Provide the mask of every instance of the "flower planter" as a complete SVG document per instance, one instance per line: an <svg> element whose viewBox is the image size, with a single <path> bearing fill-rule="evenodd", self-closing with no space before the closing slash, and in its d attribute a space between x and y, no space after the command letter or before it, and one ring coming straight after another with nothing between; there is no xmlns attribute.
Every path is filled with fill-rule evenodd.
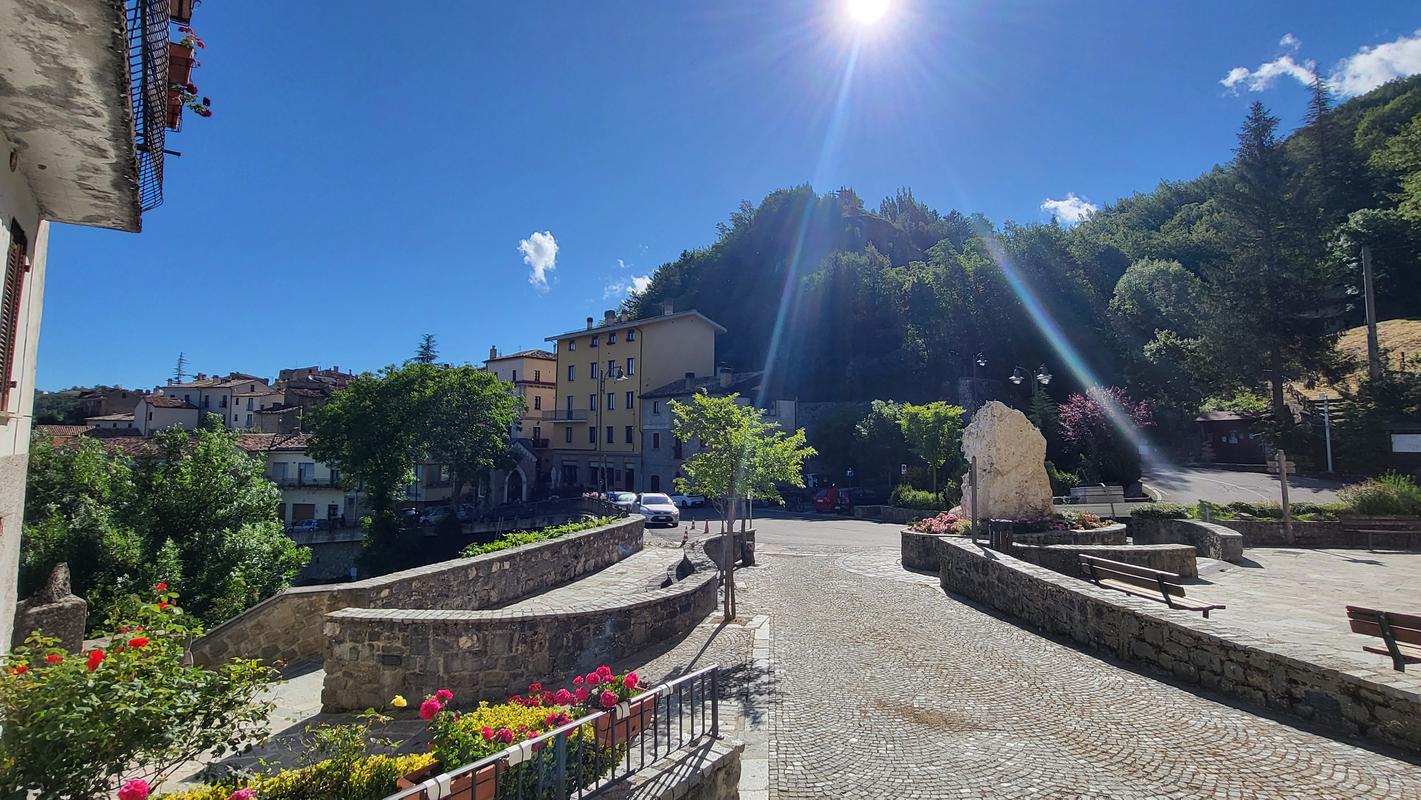
<svg viewBox="0 0 1421 800"><path fill-rule="evenodd" d="M195 4L195 0L170 0L170 19L174 22L181 24L187 24L191 22L191 17Z"/></svg>
<svg viewBox="0 0 1421 800"><path fill-rule="evenodd" d="M596 733L598 744L607 747L617 744L627 744L631 738L654 725L657 700L657 694L647 693L639 696L629 701L627 716L614 720L615 711L596 719Z"/></svg>
<svg viewBox="0 0 1421 800"><path fill-rule="evenodd" d="M175 89L169 89L167 97L165 116L165 123L167 128L177 130L180 128L182 115L183 103L179 94Z"/></svg>
<svg viewBox="0 0 1421 800"><path fill-rule="evenodd" d="M169 84L173 85L184 86L190 82L194 58L194 51L190 48L175 42L170 42L168 46L169 60Z"/></svg>
<svg viewBox="0 0 1421 800"><path fill-rule="evenodd" d="M503 762L497 762L470 773L465 773L453 779L449 788L449 794L442 796L448 800L495 800L497 789L497 778L505 770ZM426 767L407 774L397 779L397 789L404 790L415 788L446 771L441 763L436 762Z"/></svg>

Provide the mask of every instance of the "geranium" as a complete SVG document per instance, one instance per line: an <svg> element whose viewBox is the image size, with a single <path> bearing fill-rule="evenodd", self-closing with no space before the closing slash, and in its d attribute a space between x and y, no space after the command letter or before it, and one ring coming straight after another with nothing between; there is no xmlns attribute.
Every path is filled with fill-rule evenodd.
<svg viewBox="0 0 1421 800"><path fill-rule="evenodd" d="M129 639L127 643L131 648L140 649L146 647L149 643L150 640L146 637L139 636Z"/></svg>
<svg viewBox="0 0 1421 800"><path fill-rule="evenodd" d="M228 798L228 800L255 800L256 794L254 790L249 788L235 790Z"/></svg>
<svg viewBox="0 0 1421 800"><path fill-rule="evenodd" d="M437 699L429 698L422 703L419 708L418 713L421 718L426 721L432 720L441 711L443 706Z"/></svg>
<svg viewBox="0 0 1421 800"><path fill-rule="evenodd" d="M571 682L574 686L579 686L583 684L585 679L580 675L573 678Z"/></svg>
<svg viewBox="0 0 1421 800"><path fill-rule="evenodd" d="M9 668L9 674L16 676L26 673L29 669L27 665L23 664L16 664Z"/></svg>
<svg viewBox="0 0 1421 800"><path fill-rule="evenodd" d="M446 688L436 691L434 698L442 703L445 703L453 698L453 693Z"/></svg>
<svg viewBox="0 0 1421 800"><path fill-rule="evenodd" d="M590 695L590 691L587 686L579 686L574 693L574 696L577 703L585 703Z"/></svg>
<svg viewBox="0 0 1421 800"><path fill-rule="evenodd" d="M608 690L602 692L599 698L600 703L603 708L608 709L615 707L618 702L618 697L615 692Z"/></svg>
<svg viewBox="0 0 1421 800"><path fill-rule="evenodd" d="M118 800L146 800L149 796L150 792L150 788L146 780L139 778L131 779L123 783L117 794Z"/></svg>
<svg viewBox="0 0 1421 800"><path fill-rule="evenodd" d="M586 685L590 687L597 687L602 681L601 677L596 672L590 673L586 676Z"/></svg>
<svg viewBox="0 0 1421 800"><path fill-rule="evenodd" d="M597 668L596 672L603 681L611 680L613 678L614 674L610 667L606 665L602 665Z"/></svg>
<svg viewBox="0 0 1421 800"><path fill-rule="evenodd" d="M155 592L165 592L168 588L168 584L165 582L158 582L154 587Z"/></svg>
<svg viewBox="0 0 1421 800"><path fill-rule="evenodd" d="M88 652L87 665L87 669L91 672L95 671L105 658L105 651L101 649L95 649Z"/></svg>
<svg viewBox="0 0 1421 800"><path fill-rule="evenodd" d="M47 664L59 664L63 662L63 656L56 653L47 654L44 659Z"/></svg>
<svg viewBox="0 0 1421 800"><path fill-rule="evenodd" d="M513 732L507 728L502 728L495 734L495 740L504 744L510 744L513 742L514 738Z"/></svg>

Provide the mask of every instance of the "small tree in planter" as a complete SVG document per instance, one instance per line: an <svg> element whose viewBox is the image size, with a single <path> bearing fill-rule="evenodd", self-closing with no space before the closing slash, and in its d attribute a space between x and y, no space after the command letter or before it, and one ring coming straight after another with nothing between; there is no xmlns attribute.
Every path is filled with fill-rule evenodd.
<svg viewBox="0 0 1421 800"><path fill-rule="evenodd" d="M272 681L272 672L253 661L236 660L212 670L184 665L187 642L201 632L175 604L176 596L161 582L150 601L134 597L115 612L106 648L74 653L66 652L51 638L36 634L6 656L0 679L0 797L10 800L38 790L38 796L86 800L108 796L121 784L124 797L146 797L148 785L168 776L181 764L209 751L219 758L259 738L270 704L256 702L257 693Z"/></svg>

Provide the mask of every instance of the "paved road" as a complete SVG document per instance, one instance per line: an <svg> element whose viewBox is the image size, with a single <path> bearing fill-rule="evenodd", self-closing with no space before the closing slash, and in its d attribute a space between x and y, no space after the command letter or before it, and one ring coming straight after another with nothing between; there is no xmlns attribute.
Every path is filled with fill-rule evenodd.
<svg viewBox="0 0 1421 800"><path fill-rule="evenodd" d="M767 791L743 796L773 798L1105 797L1114 798L1421 798L1421 767L1318 735L1185 691L1046 638L945 595L931 578L906 572L897 563L898 527L838 518L773 518L759 521L760 566L739 572L741 616L769 616L771 684Z"/></svg>
<svg viewBox="0 0 1421 800"><path fill-rule="evenodd" d="M1159 493L1162 501L1188 503L1203 499L1220 504L1237 501L1256 502L1280 502L1279 483L1277 476L1265 473L1233 471L1196 467L1154 465L1148 468L1143 480L1146 487ZM1342 486L1339 482L1320 478L1291 476L1290 481L1290 499L1294 501L1330 502L1338 499L1336 490Z"/></svg>

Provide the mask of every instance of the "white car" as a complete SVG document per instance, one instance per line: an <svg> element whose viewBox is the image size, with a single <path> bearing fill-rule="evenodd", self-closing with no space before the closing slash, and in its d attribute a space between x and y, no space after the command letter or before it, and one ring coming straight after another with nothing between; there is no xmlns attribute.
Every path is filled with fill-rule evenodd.
<svg viewBox="0 0 1421 800"><path fill-rule="evenodd" d="M619 491L609 491L606 495L608 502L619 508L629 512L636 512L638 501L637 495L633 492Z"/></svg>
<svg viewBox="0 0 1421 800"><path fill-rule="evenodd" d="M671 501L679 508L683 508L702 507L706 505L706 499L704 495L690 494L690 495L678 493L670 496Z"/></svg>
<svg viewBox="0 0 1421 800"><path fill-rule="evenodd" d="M680 513L678 508L667 495L658 493L645 493L640 496L636 512L644 516L648 525L668 525L674 527L678 525L680 520Z"/></svg>

